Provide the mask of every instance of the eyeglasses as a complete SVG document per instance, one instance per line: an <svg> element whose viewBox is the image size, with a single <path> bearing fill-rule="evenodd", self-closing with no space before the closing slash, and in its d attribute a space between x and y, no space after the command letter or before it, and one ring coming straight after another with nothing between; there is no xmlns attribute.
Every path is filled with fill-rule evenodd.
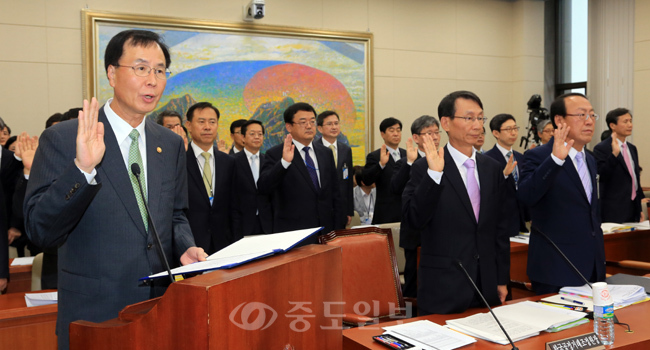
<svg viewBox="0 0 650 350"><path fill-rule="evenodd" d="M115 67L125 67L133 69L136 76L144 77L148 77L153 69L155 75L159 80L164 80L168 79L171 73L167 68L152 68L148 66L143 64L132 66L122 65L118 65Z"/></svg>
<svg viewBox="0 0 650 350"><path fill-rule="evenodd" d="M568 113L565 115L569 116L580 117L578 118L586 121L590 118L594 118L592 119L597 120L599 119L599 115L595 114L587 114L583 113L575 114L568 114Z"/></svg>
<svg viewBox="0 0 650 350"><path fill-rule="evenodd" d="M548 130L543 130L542 133L547 134L552 134L554 131L554 129L550 129Z"/></svg>
<svg viewBox="0 0 650 350"><path fill-rule="evenodd" d="M432 136L434 135L439 136L440 132L439 131L435 131L433 132L419 133L417 134L421 136L425 135Z"/></svg>
<svg viewBox="0 0 650 350"><path fill-rule="evenodd" d="M505 132L519 131L520 127L506 127L508 128L500 129L500 131Z"/></svg>
<svg viewBox="0 0 650 350"><path fill-rule="evenodd" d="M322 125L325 126L330 127L335 126L339 126L340 123L337 121L335 122L329 122Z"/></svg>
<svg viewBox="0 0 650 350"><path fill-rule="evenodd" d="M472 117L466 116L453 116L453 118L457 118L465 120L465 122L469 123L473 123L478 120L479 121L483 124L487 121L487 118L485 117L478 117L470 116Z"/></svg>
<svg viewBox="0 0 650 350"><path fill-rule="evenodd" d="M310 120L304 120L297 122L292 122L293 125L297 124L304 128L305 127L308 125L313 127L314 126L316 125L316 120L314 119Z"/></svg>
<svg viewBox="0 0 650 350"><path fill-rule="evenodd" d="M246 135L252 137L263 137L263 133L261 132L256 132L250 131L252 132L247 132Z"/></svg>

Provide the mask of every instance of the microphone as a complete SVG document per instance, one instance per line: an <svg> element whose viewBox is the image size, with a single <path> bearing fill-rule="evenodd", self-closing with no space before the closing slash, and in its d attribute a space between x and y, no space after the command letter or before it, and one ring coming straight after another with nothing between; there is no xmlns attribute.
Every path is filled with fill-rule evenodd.
<svg viewBox="0 0 650 350"><path fill-rule="evenodd" d="M153 234L160 259L161 259L169 275L171 282L173 283L175 282L170 268L163 249L162 244L154 223L151 217L150 211L144 193L140 178L141 171L140 166L136 163L131 164L131 170L136 179L138 183L139 190L142 197L146 212L147 213L148 221L152 228Z"/></svg>
<svg viewBox="0 0 650 350"><path fill-rule="evenodd" d="M496 316L481 292L478 288L461 262L461 261L457 260L456 262L459 267L464 273L467 278L475 290L481 298L484 304L489 310L491 314L507 338L512 347L511 350L519 350L515 345L509 335Z"/></svg>

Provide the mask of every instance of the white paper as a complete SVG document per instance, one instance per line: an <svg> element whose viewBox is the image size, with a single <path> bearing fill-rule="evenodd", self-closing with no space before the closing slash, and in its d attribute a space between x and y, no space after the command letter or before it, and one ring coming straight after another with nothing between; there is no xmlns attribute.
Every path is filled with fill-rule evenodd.
<svg viewBox="0 0 650 350"><path fill-rule="evenodd" d="M44 305L57 304L58 300L58 296L57 292L49 292L47 293L25 293L25 299L26 305L29 307L40 306Z"/></svg>
<svg viewBox="0 0 650 350"><path fill-rule="evenodd" d="M422 320L383 328L388 333L417 347L427 350L451 350L476 342L474 338L470 337L448 329L430 321Z"/></svg>
<svg viewBox="0 0 650 350"><path fill-rule="evenodd" d="M647 296L644 288L636 285L616 285L608 284L608 289L613 299L615 308L618 308L629 305L636 302L644 300ZM586 284L585 285L576 287L565 287L561 288L560 293L569 295L573 294L585 297L591 299L593 295L591 287Z"/></svg>
<svg viewBox="0 0 650 350"><path fill-rule="evenodd" d="M11 266L18 266L33 265L33 262L35 257L17 257L12 261Z"/></svg>

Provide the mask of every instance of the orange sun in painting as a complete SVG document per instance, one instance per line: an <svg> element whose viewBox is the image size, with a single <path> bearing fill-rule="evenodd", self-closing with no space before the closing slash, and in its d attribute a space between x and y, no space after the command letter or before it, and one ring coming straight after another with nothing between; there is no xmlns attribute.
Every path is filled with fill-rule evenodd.
<svg viewBox="0 0 650 350"><path fill-rule="evenodd" d="M356 111L352 98L341 82L331 75L320 70L302 64L287 63L264 68L254 75L245 87L243 94L244 102L249 111L254 112L261 104L280 101L287 97L291 97L295 102L306 102L312 105L318 113L328 110L335 110L340 116L343 131L350 131L354 126Z"/></svg>

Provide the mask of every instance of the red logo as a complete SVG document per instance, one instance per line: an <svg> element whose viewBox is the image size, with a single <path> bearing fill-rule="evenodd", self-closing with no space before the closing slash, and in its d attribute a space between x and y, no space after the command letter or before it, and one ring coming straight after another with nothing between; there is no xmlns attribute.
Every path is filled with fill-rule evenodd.
<svg viewBox="0 0 650 350"><path fill-rule="evenodd" d="M601 297L605 300L609 299L610 298L610 294L608 290L606 289L601 291Z"/></svg>

